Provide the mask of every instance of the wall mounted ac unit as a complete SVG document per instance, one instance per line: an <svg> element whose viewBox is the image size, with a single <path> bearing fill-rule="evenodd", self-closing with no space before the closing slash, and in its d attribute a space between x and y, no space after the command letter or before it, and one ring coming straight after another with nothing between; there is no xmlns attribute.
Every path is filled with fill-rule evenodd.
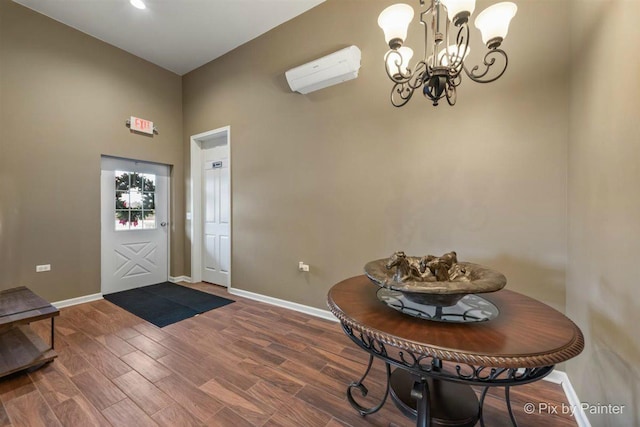
<svg viewBox="0 0 640 427"><path fill-rule="evenodd" d="M333 85L356 78L361 64L361 50L356 46L351 46L333 53L290 70L285 73L288 82L291 89L300 93L305 94Z"/></svg>

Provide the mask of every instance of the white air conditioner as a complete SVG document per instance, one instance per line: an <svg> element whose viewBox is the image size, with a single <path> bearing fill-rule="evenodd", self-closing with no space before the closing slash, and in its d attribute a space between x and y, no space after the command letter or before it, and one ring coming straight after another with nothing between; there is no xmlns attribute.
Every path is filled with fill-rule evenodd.
<svg viewBox="0 0 640 427"><path fill-rule="evenodd" d="M292 91L296 91L302 94L306 94L326 87L356 78L361 64L361 50L356 46L351 46L290 70L285 73L287 80Z"/></svg>

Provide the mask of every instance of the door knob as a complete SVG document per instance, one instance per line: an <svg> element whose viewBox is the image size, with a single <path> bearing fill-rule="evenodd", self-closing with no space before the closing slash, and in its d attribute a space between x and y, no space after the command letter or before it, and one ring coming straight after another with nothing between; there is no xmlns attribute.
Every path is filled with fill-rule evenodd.
<svg viewBox="0 0 640 427"><path fill-rule="evenodd" d="M159 224L163 227L166 227L167 226L167 222L162 222Z"/></svg>

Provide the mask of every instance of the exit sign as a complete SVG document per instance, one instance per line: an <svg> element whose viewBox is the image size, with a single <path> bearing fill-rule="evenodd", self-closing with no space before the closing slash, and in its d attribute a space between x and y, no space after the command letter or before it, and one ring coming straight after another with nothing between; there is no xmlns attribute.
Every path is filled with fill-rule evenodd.
<svg viewBox="0 0 640 427"><path fill-rule="evenodd" d="M154 131L154 126L152 121L147 120L137 117L131 116L130 121L130 130L152 135L153 135Z"/></svg>

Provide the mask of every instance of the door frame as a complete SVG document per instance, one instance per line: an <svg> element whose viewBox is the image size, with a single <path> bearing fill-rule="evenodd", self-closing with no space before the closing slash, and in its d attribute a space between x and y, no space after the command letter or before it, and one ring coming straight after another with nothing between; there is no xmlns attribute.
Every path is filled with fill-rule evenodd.
<svg viewBox="0 0 640 427"><path fill-rule="evenodd" d="M170 281L171 277L170 273L171 269L171 229L172 225L171 206L172 190L171 192L172 181L173 165L162 163L139 159L134 159L104 154L100 154L100 208L99 212L100 218L100 277L100 293L102 294L103 289L102 280L102 264L103 248L102 221L103 214L102 209L102 200L103 194L102 181L103 159L111 159L124 161L137 162L163 166L167 167L167 186L166 191L167 195L166 200L167 229L166 238L167 249L166 266L166 272L167 280Z"/></svg>
<svg viewBox="0 0 640 427"><path fill-rule="evenodd" d="M229 204L230 208L229 227L230 253L229 280L228 289L232 289L233 241L232 233L233 227L233 204L232 206L233 194L231 148L230 125L190 136L190 189L191 195L190 212L187 213L187 220L191 219L190 231L191 233L191 282L202 282L202 257L203 253L202 246L203 223L202 206L202 164L204 156L203 153L204 149L203 144L215 139L225 138L228 149L230 197Z"/></svg>

